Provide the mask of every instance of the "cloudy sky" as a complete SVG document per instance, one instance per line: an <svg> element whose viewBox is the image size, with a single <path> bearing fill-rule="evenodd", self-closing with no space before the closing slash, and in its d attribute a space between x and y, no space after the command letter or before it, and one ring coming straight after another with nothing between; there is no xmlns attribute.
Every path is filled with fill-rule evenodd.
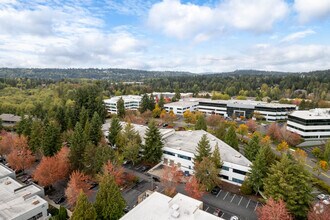
<svg viewBox="0 0 330 220"><path fill-rule="evenodd" d="M209 72L230 71L238 69L255 69L285 71L306 71L330 68L330 0L166 0L12 0L0 0L0 67L27 67L86 68L90 67L105 68L115 67L120 68L131 68L151 70L179 70L197 72Z"/></svg>

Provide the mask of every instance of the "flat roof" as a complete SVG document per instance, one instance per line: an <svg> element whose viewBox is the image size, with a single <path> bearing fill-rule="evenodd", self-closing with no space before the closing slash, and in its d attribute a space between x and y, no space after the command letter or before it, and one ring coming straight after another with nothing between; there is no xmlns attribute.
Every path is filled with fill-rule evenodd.
<svg viewBox="0 0 330 220"><path fill-rule="evenodd" d="M0 163L0 178L7 176L13 173L14 173L14 171L8 167Z"/></svg>
<svg viewBox="0 0 330 220"><path fill-rule="evenodd" d="M0 117L3 121L6 121L17 122L21 121L21 117L16 115L10 114L1 114Z"/></svg>
<svg viewBox="0 0 330 220"><path fill-rule="evenodd" d="M189 107L194 105L198 105L199 104L198 102L188 101L179 101L177 102L173 102L165 104L164 103L164 107Z"/></svg>
<svg viewBox="0 0 330 220"><path fill-rule="evenodd" d="M148 197L121 218L121 220L131 220L135 219L154 220L167 220L172 219L189 220L193 219L198 220L216 220L223 219L206 212L201 209L203 207L203 203L200 201L184 195L179 193L172 198L162 194L158 192L154 192Z"/></svg>
<svg viewBox="0 0 330 220"><path fill-rule="evenodd" d="M142 97L138 95L125 95L121 96L116 96L112 97L109 99L105 99L104 102L107 103L112 103L116 102L121 98L125 101L123 102L136 101L140 101Z"/></svg>
<svg viewBox="0 0 330 220"><path fill-rule="evenodd" d="M37 207L42 206L46 206L46 210L48 208L48 204L46 200L37 195L41 190L37 186L33 185L27 185L25 186L19 183L15 180L9 177L5 177L0 179L0 219L11 219L16 218L29 211Z"/></svg>
<svg viewBox="0 0 330 220"><path fill-rule="evenodd" d="M219 149L222 160L228 162L244 166L250 166L251 162L245 157L243 155L227 144L213 135L203 130L195 130L193 131L177 131L172 135L168 136L164 142L164 147L166 147L181 150L195 154L196 152L197 146L203 135L206 134L211 146L212 150L213 151L216 144L218 144Z"/></svg>
<svg viewBox="0 0 330 220"><path fill-rule="evenodd" d="M307 120L316 119L314 120L330 119L330 108L316 108L318 109L304 110L299 110L295 111L290 114L292 116L300 118Z"/></svg>

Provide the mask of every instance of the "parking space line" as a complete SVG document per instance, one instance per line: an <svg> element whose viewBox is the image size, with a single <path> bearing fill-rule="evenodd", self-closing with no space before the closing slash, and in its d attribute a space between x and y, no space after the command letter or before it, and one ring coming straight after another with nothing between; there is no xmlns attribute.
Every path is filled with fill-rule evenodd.
<svg viewBox="0 0 330 220"><path fill-rule="evenodd" d="M221 216L219 217L222 218L225 213L223 212Z"/></svg>
<svg viewBox="0 0 330 220"><path fill-rule="evenodd" d="M259 202L258 201L254 210L255 212L258 206Z"/></svg>
<svg viewBox="0 0 330 220"><path fill-rule="evenodd" d="M222 190L220 190L218 194L215 196L218 197Z"/></svg>
<svg viewBox="0 0 330 220"><path fill-rule="evenodd" d="M208 207L204 210L206 211L210 208Z"/></svg>
<svg viewBox="0 0 330 220"><path fill-rule="evenodd" d="M241 198L238 204L238 206L239 206L243 198L243 196L241 196Z"/></svg>
<svg viewBox="0 0 330 220"><path fill-rule="evenodd" d="M235 193L233 197L230 202L231 203L232 202L236 195Z"/></svg>
<svg viewBox="0 0 330 220"><path fill-rule="evenodd" d="M225 199L229 193L230 192L227 192L223 199L224 201Z"/></svg>
<svg viewBox="0 0 330 220"><path fill-rule="evenodd" d="M250 198L246 206L246 208L247 208L251 200Z"/></svg>

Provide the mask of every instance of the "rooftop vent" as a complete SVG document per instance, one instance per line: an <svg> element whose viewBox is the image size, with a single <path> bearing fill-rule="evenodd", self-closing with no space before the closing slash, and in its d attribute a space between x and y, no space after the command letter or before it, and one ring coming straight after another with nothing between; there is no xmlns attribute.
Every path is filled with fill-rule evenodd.
<svg viewBox="0 0 330 220"><path fill-rule="evenodd" d="M174 218L179 218L180 214L179 212L175 211L174 211L171 216Z"/></svg>
<svg viewBox="0 0 330 220"><path fill-rule="evenodd" d="M6 180L5 185L10 185L11 183L11 181L7 181Z"/></svg>
<svg viewBox="0 0 330 220"><path fill-rule="evenodd" d="M177 204L173 204L171 208L176 211L179 209L179 205Z"/></svg>
<svg viewBox="0 0 330 220"><path fill-rule="evenodd" d="M35 201L31 204L36 205L40 203L40 201L38 200Z"/></svg>
<svg viewBox="0 0 330 220"><path fill-rule="evenodd" d="M236 158L241 158L241 155L235 155Z"/></svg>

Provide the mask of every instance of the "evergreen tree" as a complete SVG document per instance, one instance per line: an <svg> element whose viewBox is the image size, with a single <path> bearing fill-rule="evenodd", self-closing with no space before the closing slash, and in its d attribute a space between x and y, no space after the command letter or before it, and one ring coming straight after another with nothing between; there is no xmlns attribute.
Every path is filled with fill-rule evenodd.
<svg viewBox="0 0 330 220"><path fill-rule="evenodd" d="M65 207L61 206L60 205L59 212L56 217L57 217L56 220L66 220L67 218L67 211Z"/></svg>
<svg viewBox="0 0 330 220"><path fill-rule="evenodd" d="M117 113L118 117L123 118L124 118L125 114L125 106L124 101L122 97L121 96L117 102Z"/></svg>
<svg viewBox="0 0 330 220"><path fill-rule="evenodd" d="M207 130L207 126L206 121L204 115L199 115L197 118L197 120L195 126L195 130L202 130L206 131Z"/></svg>
<svg viewBox="0 0 330 220"><path fill-rule="evenodd" d="M143 152L143 158L146 162L153 163L157 163L159 162L161 158L163 153L162 148L163 146L162 137L158 128L153 120L149 123L146 133L145 138L145 143L143 146L144 151Z"/></svg>
<svg viewBox="0 0 330 220"><path fill-rule="evenodd" d="M250 183L254 191L257 192L263 189L263 179L266 177L268 169L266 158L267 157L266 153L266 147L261 147L255 159L252 164L250 172L248 175L249 179L249 183Z"/></svg>
<svg viewBox="0 0 330 220"><path fill-rule="evenodd" d="M148 109L151 111L153 111L155 107L155 100L153 94L151 94L149 98L149 102Z"/></svg>
<svg viewBox="0 0 330 220"><path fill-rule="evenodd" d="M325 161L329 163L330 159L330 140L328 140L325 146L324 155L323 156Z"/></svg>
<svg viewBox="0 0 330 220"><path fill-rule="evenodd" d="M254 160L256 157L260 148L259 141L260 143L260 139L258 135L256 134L254 134L248 144L246 145L244 149L244 153L245 157L251 161L255 161Z"/></svg>
<svg viewBox="0 0 330 220"><path fill-rule="evenodd" d="M91 126L88 118L87 121L86 120L85 125L83 129L84 129L84 135L87 143L88 142L92 140L90 140L91 134Z"/></svg>
<svg viewBox="0 0 330 220"><path fill-rule="evenodd" d="M100 140L102 136L102 132L101 128L102 126L102 122L97 112L94 112L90 125L90 138L89 138L91 142L95 145L97 145Z"/></svg>
<svg viewBox="0 0 330 220"><path fill-rule="evenodd" d="M175 91L174 99L177 101L181 99L181 94L178 86L177 88L176 86Z"/></svg>
<svg viewBox="0 0 330 220"><path fill-rule="evenodd" d="M122 127L118 118L119 117L114 116L113 118L112 116L110 127L109 129L108 140L112 147L113 146L114 146L116 142L117 137L120 132L122 129Z"/></svg>
<svg viewBox="0 0 330 220"><path fill-rule="evenodd" d="M83 161L83 157L86 146L86 139L84 133L84 131L81 126L80 122L77 122L76 126L75 127L74 132L71 138L70 143L70 148L69 159L73 170L83 170L84 166Z"/></svg>
<svg viewBox="0 0 330 220"><path fill-rule="evenodd" d="M119 219L124 215L124 211L123 211L126 205L124 200L119 189L114 180L113 176L112 176L105 174L101 179L99 191L97 192L96 199L94 206L96 210L97 214L97 219L106 220L115 220Z"/></svg>
<svg viewBox="0 0 330 220"><path fill-rule="evenodd" d="M225 123L221 123L223 122L219 123L215 130L215 135L218 139L223 140L225 139L226 133L226 127Z"/></svg>
<svg viewBox="0 0 330 220"><path fill-rule="evenodd" d="M97 216L96 210L95 209L93 205L89 202L87 197L86 194L81 191L78 197L76 205L71 217L72 220L96 220Z"/></svg>
<svg viewBox="0 0 330 220"><path fill-rule="evenodd" d="M35 153L40 150L41 150L42 146L44 132L44 128L42 122L38 120L36 120L32 122L31 129L31 134L29 140L29 147L32 152Z"/></svg>
<svg viewBox="0 0 330 220"><path fill-rule="evenodd" d="M141 99L140 107L139 109L140 113L143 113L148 110L150 105L149 102L150 104L149 96L146 94L144 94Z"/></svg>
<svg viewBox="0 0 330 220"><path fill-rule="evenodd" d="M194 157L194 161L195 163L200 162L202 161L204 157L208 157L211 156L211 149L209 141L206 134L203 134L203 135L199 142L197 146L196 153Z"/></svg>
<svg viewBox="0 0 330 220"><path fill-rule="evenodd" d="M134 130L133 126L130 123L126 124L126 125L116 141L116 145L120 153L121 152L122 152L125 158L132 161L133 163L137 162L137 161L139 154L141 143L141 138L138 132Z"/></svg>
<svg viewBox="0 0 330 220"><path fill-rule="evenodd" d="M19 135L30 136L31 132L31 126L33 121L31 117L22 116L21 119L21 120L17 125L16 131Z"/></svg>
<svg viewBox="0 0 330 220"><path fill-rule="evenodd" d="M86 123L89 119L89 114L87 110L86 111L85 107L82 107L79 114L79 120L80 124L82 127L83 128L84 128Z"/></svg>
<svg viewBox="0 0 330 220"><path fill-rule="evenodd" d="M83 156L84 170L85 173L90 175L93 176L101 171L102 167L107 161L112 160L113 160L113 149L106 145L100 144L96 146L89 142L87 145Z"/></svg>
<svg viewBox="0 0 330 220"><path fill-rule="evenodd" d="M234 126L230 126L226 134L225 139L224 141L230 146L236 150L239 151L238 144L238 140L235 130Z"/></svg>
<svg viewBox="0 0 330 220"><path fill-rule="evenodd" d="M307 217L306 216L311 203L312 197L311 193L312 189L310 184L311 180L310 175L305 169L301 163L297 163L293 160L289 159L285 153L281 159L271 166L268 175L264 180L264 192L267 197L271 197L276 200L283 199L287 205L288 210L298 219Z"/></svg>
<svg viewBox="0 0 330 220"><path fill-rule="evenodd" d="M221 159L220 152L218 145L218 143L216 143L214 150L212 154L212 160L216 167L219 169L222 167L222 163Z"/></svg>
<svg viewBox="0 0 330 220"><path fill-rule="evenodd" d="M67 129L73 129L76 123L76 117L75 113L74 108L70 106L71 107L66 107L65 113L65 117L66 125Z"/></svg>
<svg viewBox="0 0 330 220"><path fill-rule="evenodd" d="M215 185L219 185L220 181L220 180L218 177L219 172L220 170L216 168L216 167L211 158L205 157L204 157L201 162L197 162L195 165L194 170L195 168L195 176L198 181L205 186L206 190L208 191L212 189Z"/></svg>
<svg viewBox="0 0 330 220"><path fill-rule="evenodd" d="M158 103L158 105L162 110L164 107L165 102L163 94L161 92L160 97Z"/></svg>
<svg viewBox="0 0 330 220"><path fill-rule="evenodd" d="M57 122L58 122L59 125L62 133L64 131L67 129L67 126L65 118L65 107L62 105L61 105L56 108L56 110L55 117Z"/></svg>
<svg viewBox="0 0 330 220"><path fill-rule="evenodd" d="M57 153L61 146L61 137L60 128L57 122L51 121L47 123L44 133L43 140L43 154L46 156L52 156Z"/></svg>

